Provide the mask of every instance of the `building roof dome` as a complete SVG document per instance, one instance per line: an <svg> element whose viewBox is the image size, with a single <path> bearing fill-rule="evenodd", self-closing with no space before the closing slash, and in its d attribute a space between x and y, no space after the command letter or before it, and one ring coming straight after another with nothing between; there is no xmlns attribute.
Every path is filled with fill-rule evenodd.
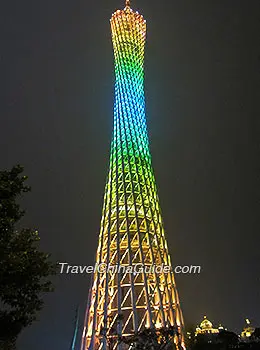
<svg viewBox="0 0 260 350"><path fill-rule="evenodd" d="M211 329L213 327L212 323L208 320L206 316L204 316L204 318L200 325L200 328L203 329Z"/></svg>

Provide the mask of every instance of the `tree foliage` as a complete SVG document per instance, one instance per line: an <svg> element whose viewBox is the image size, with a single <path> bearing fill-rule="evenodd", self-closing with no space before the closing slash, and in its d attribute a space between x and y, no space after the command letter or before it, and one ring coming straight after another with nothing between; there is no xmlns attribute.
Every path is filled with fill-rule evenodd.
<svg viewBox="0 0 260 350"><path fill-rule="evenodd" d="M238 335L233 332L225 330L221 330L218 335L218 337L219 341L223 344L228 348L229 347L237 346L239 341L239 339Z"/></svg>
<svg viewBox="0 0 260 350"><path fill-rule="evenodd" d="M138 350L172 350L176 349L174 342L174 337L178 335L177 331L174 327L170 326L171 327L163 327L159 329L153 328L148 328L136 334L131 337L127 337L124 339L121 341L126 344L131 346L131 349Z"/></svg>
<svg viewBox="0 0 260 350"><path fill-rule="evenodd" d="M0 341L1 349L15 349L15 340L23 328L31 324L36 318L37 312L43 307L42 293L51 291L53 287L48 277L55 273L55 265L49 261L49 255L39 250L38 244L40 239L37 231L33 229L27 228L17 229L21 219L25 214L18 203L19 197L31 189L25 183L27 177L22 175L24 167L16 166L9 171L0 171Z"/></svg>
<svg viewBox="0 0 260 350"><path fill-rule="evenodd" d="M176 328L172 326L164 327L157 329L155 327L149 328L139 331L134 334L130 336L120 336L117 332L116 328L112 327L108 333L106 328L102 328L101 332L100 341L104 338L107 340L108 349L114 349L117 343L123 345L123 349L127 347L133 350L173 350L177 349L174 340L179 339L179 334ZM118 315L117 323L119 323L122 315ZM180 341L179 343L178 349L182 349Z"/></svg>
<svg viewBox="0 0 260 350"><path fill-rule="evenodd" d="M258 327L259 328L255 328L254 332L252 334L251 338L252 340L256 340L260 342L260 328Z"/></svg>

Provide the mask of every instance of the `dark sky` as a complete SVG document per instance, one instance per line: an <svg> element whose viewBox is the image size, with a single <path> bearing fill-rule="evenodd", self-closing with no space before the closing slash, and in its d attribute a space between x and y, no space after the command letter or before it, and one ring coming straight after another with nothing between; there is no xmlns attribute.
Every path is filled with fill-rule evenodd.
<svg viewBox="0 0 260 350"><path fill-rule="evenodd" d="M146 53L146 85L147 117L154 165L171 256L174 264L201 264L203 269L200 276L181 275L176 278L186 323L198 323L205 313L213 321L238 331L243 326L245 316L250 318L260 325L260 251L259 247L260 209L259 153L260 71L260 0L221 0L217 1L201 0L135 0L132 7L142 13L147 20L148 34ZM42 248L52 253L54 259L71 263L87 265L93 264L97 242L112 128L113 86L113 61L109 22L112 11L123 7L123 0L70 0L33 0L6 0L1 2L0 111L1 120L0 141L0 169L8 168L17 163L23 164L33 190L23 202L28 212L24 224L39 228ZM56 292L46 297L46 304L36 323L25 331L20 338L18 350L68 350L73 330L73 318L77 306L85 307L89 283L89 277L76 275L56 277Z"/></svg>

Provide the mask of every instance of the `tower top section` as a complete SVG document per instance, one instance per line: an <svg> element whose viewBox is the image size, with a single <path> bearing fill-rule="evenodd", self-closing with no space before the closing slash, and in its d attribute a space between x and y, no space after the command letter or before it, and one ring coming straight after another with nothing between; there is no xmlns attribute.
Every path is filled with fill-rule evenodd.
<svg viewBox="0 0 260 350"><path fill-rule="evenodd" d="M136 21L141 22L145 25L146 21L142 15L137 11L133 11L131 7L130 8L131 1L129 0L125 0L125 8L120 10L117 10L113 13L111 18L110 21L114 19L120 19L121 17L122 21L124 17L124 20L129 21L131 17L131 20L135 22Z"/></svg>

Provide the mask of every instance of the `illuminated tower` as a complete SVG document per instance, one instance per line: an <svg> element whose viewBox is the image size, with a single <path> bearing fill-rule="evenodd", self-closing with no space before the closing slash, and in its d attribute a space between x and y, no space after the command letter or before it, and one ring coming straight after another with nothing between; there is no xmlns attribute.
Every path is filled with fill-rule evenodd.
<svg viewBox="0 0 260 350"><path fill-rule="evenodd" d="M113 267L117 266L119 270L107 269L96 270L93 275L92 287L90 291L81 345L81 350L94 349L120 348L124 346L116 341L121 337L128 337L147 328L159 329L172 326L176 327L178 334L175 339L178 349L184 348L183 337L183 321L173 274L171 271L165 272L153 270L148 272L132 273L121 267L152 266L171 266L162 220L154 174L152 167L146 124L144 85L144 52L146 33L146 22L141 14L130 9L130 1L126 1L126 8L115 12L110 20L111 25L115 64L114 130L111 144L110 165L105 189L103 210L96 259L97 264L109 264Z"/></svg>

